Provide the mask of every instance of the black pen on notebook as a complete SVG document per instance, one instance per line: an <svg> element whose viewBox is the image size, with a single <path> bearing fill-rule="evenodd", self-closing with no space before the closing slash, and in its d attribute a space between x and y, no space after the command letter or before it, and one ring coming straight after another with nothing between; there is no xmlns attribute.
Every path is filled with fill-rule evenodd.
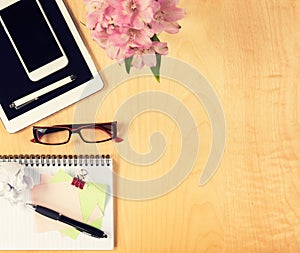
<svg viewBox="0 0 300 253"><path fill-rule="evenodd" d="M97 238L107 238L107 235L101 230L85 223L83 223L63 215L49 208L38 205L27 203L25 204L30 207L36 212L51 219L56 220L57 220L73 227L77 230L81 232Z"/></svg>
<svg viewBox="0 0 300 253"><path fill-rule="evenodd" d="M76 77L75 75L71 75L62 79L43 88L32 93L14 101L14 102L10 104L10 108L12 108L19 109L28 104L36 100L43 95L44 95L73 81L77 78Z"/></svg>

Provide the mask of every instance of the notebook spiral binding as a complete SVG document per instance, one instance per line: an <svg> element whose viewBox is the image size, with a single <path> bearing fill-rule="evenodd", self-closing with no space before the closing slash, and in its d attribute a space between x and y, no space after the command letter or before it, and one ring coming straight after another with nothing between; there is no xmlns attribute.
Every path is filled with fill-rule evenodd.
<svg viewBox="0 0 300 253"><path fill-rule="evenodd" d="M93 166L97 166L101 165L102 166L106 165L109 166L111 162L110 155L32 155L25 154L25 155L19 154L21 155L0 155L0 162L15 162L26 165L37 166L88 166L86 165Z"/></svg>

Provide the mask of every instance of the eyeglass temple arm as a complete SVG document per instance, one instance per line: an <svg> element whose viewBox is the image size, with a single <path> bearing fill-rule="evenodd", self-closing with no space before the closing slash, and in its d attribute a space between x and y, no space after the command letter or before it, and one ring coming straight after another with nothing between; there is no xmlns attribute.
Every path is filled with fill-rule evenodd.
<svg viewBox="0 0 300 253"><path fill-rule="evenodd" d="M106 126L100 125L95 125L95 127L97 127L103 130L104 131L112 137L112 130L109 128L104 127ZM114 138L112 138L113 141L119 143L117 142L122 142L123 140L122 138L117 136L117 132L116 135Z"/></svg>

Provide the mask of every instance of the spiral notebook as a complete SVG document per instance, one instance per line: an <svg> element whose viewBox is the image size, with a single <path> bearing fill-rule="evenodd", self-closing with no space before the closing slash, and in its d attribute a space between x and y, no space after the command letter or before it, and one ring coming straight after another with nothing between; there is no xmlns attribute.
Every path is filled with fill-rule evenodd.
<svg viewBox="0 0 300 253"><path fill-rule="evenodd" d="M0 250L112 250L114 246L114 215L113 192L113 168L112 159L107 155L77 155L26 155L0 156L0 207L1 211L0 218ZM26 207L25 202L41 205L53 209L67 216L96 227L104 231L107 237L98 239L80 232L71 227L43 216ZM19 173L18 168L22 168L24 182L32 182L24 184L30 189L23 190L21 194L11 196L3 190L6 186L14 183L6 173L11 173L10 167L17 171L14 175Z"/></svg>

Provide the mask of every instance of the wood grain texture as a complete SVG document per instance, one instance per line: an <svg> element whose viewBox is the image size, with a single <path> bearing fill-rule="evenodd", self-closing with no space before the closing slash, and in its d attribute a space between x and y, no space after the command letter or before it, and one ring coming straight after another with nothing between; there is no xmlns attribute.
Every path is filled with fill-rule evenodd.
<svg viewBox="0 0 300 253"><path fill-rule="evenodd" d="M226 150L221 164L216 174L205 187L198 187L199 178L208 156L211 142L211 133L209 121L205 111L191 92L184 88L174 81L163 79L161 84L157 84L148 76L124 82L109 94L99 109L96 118L100 121L110 120L114 113L125 100L138 93L149 90L163 91L176 97L188 108L197 123L201 147L197 161L192 171L183 183L167 194L151 200L137 201L116 198L116 247L114 252L130 253L135 252L175 253L226 252L255 252L259 253L280 252L300 253L300 89L298 84L300 75L300 2L295 0L251 0L247 1L231 0L181 0L179 4L186 9L187 15L181 23L182 29L178 35L161 35L161 39L168 41L171 56L190 64L207 77L216 91L222 104L226 117L227 133ZM151 148L147 137L159 129L164 133L167 141L167 148L162 158L156 163L144 168L129 163L122 159L112 144L98 146L99 152L113 154L115 161L115 169L120 176L137 180L143 180L158 177L167 171L176 160L180 151L180 133L175 123L169 118L159 112L148 112L134 119L129 129L130 142L137 152L147 152ZM52 147L38 145L28 142L32 135L30 127L10 136L1 126L0 130L1 146L1 154L36 153L72 154L76 151L74 146L82 144L75 137L74 142L64 146ZM75 22L99 70L104 69L113 63L92 40L89 31L80 23L85 21L85 10L82 0L65 0ZM72 122L77 105L73 105L37 123L43 125L67 122ZM88 154L89 146L85 144L85 148Z"/></svg>

